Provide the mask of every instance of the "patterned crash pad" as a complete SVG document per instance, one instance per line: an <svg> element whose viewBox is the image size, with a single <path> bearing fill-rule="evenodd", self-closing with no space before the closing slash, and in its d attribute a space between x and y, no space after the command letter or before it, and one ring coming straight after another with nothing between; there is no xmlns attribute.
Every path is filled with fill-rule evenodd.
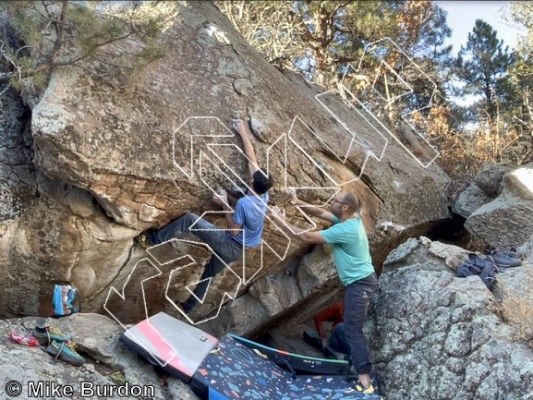
<svg viewBox="0 0 533 400"><path fill-rule="evenodd" d="M126 345L152 364L164 370L171 375L188 383L196 370L208 354L218 343L217 339L201 330L174 318L163 312L161 312L137 324L123 333L121 339Z"/></svg>
<svg viewBox="0 0 533 400"><path fill-rule="evenodd" d="M193 390L203 399L212 399L287 400L304 399L308 400L339 399L349 400L358 399L377 400L381 398L377 395L365 395L358 393L347 395L343 392L351 386L352 382L347 381L346 377L339 375L318 375L314 376L304 375L294 377L291 373L259 355L253 350L230 336L226 336L218 344L217 348L212 350L196 371L190 384Z"/></svg>

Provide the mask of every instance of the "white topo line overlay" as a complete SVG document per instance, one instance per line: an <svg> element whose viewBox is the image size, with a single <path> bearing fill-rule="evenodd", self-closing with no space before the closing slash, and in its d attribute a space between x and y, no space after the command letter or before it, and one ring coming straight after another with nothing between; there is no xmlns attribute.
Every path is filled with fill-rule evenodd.
<svg viewBox="0 0 533 400"><path fill-rule="evenodd" d="M366 156L360 169L359 180L369 156L381 162L389 141L379 130L382 129L392 136L422 167L426 168L440 155L405 117L413 113L401 115L403 119L437 154L424 165L373 113L363 100L357 98L343 83L350 69L358 70L365 56L376 48L379 43L387 41L407 58L429 82L436 86L416 63L414 63L389 37L367 45L357 69L350 65L343 76L337 90L328 91L315 96L316 101L350 134L350 143L345 154L338 154L299 117L294 117L287 133L281 134L267 150L267 174L270 170L271 150L280 142L284 143L282 180L284 189L309 190L325 190L333 193L325 203L326 204L339 192L342 186L350 182L338 182L322 167L320 162L307 153L293 133L296 122L300 123L310 135L311 139L317 140L324 145L344 164L354 146L362 146ZM232 146L245 158L244 152L234 143L236 135L216 116L190 116L173 133L172 154L175 167L190 180L196 178L215 195L216 191L209 183L202 168L205 160L216 168L231 184L251 190L247 183L216 151L222 146ZM118 295L123 302L127 301L125 290L139 263L146 262L155 271L153 275L141 281L142 296L146 319L150 325L144 283L163 274L158 267L183 259L189 260L188 264L171 269L164 293L165 299L193 325L205 322L218 317L225 300L234 300L242 284L248 284L262 270L264 261L263 255L266 247L280 260L285 260L290 247L291 240L278 225L281 221L276 217L272 218L272 206L266 204L267 213L265 217L287 240L287 244L283 252L278 252L264 240L261 241L259 269L250 277L246 276L246 262L245 251L243 247L242 270L240 275L228 265L205 243L179 239L173 239L163 244L174 241L202 246L222 261L224 265L237 280L235 291L231 294L224 291L215 316L195 322L172 300L168 294L174 275L180 270L198 263L189 255L178 254L169 261L160 260L149 250L150 258L144 258L135 264L120 292L115 287L111 287L104 303L104 308L123 328L128 329L107 306L111 295ZM287 180L288 155L289 145L296 151L301 152L321 173L329 182L328 186L316 187L303 186L301 187L289 186ZM328 94L338 95L343 102L348 102L349 108L365 121L369 132L374 134L375 143L371 143L328 107L323 99ZM178 135L183 135L188 129L190 142L185 152L190 152L190 159L184 165L176 160L176 153L178 149ZM195 149L195 138L203 138L224 139L225 143L209 143L205 146ZM316 228L316 224L305 212L303 207L296 208L311 225L305 232ZM392 98L393 102L413 91L411 86L398 74L398 79L403 82L408 92ZM391 98L387 99L374 87L379 78L377 74L372 83L372 89L385 101L391 102ZM173 354L160 366L165 366L179 353L173 348ZM200 125L204 123L212 126L208 129L194 129L194 125ZM361 113L347 98L348 94L365 113ZM433 92L427 105L420 109L431 107L434 96ZM200 218L208 214L225 212L214 210L203 213ZM142 338L136 338L137 342L147 351ZM152 327L157 336L170 346L168 342ZM230 175L221 170L216 161L229 171ZM199 160L199 169L195 174L194 165ZM196 221L190 226L190 231L201 230L194 228ZM192 294L190 287L184 287L188 294ZM385 61L381 60L382 64L392 70ZM216 231L227 231L227 229L216 229ZM198 301L203 304L205 297ZM328 140L335 141L335 137Z"/></svg>

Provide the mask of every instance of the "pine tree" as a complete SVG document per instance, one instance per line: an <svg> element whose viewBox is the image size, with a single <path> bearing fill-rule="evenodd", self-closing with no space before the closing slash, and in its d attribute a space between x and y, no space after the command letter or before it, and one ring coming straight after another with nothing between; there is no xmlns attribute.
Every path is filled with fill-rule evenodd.
<svg viewBox="0 0 533 400"><path fill-rule="evenodd" d="M473 31L469 33L466 47L462 46L457 58L455 76L460 82L464 83L463 94L481 96L482 100L470 107L470 113L475 121L487 121L492 130L508 92L508 70L513 63L514 56L509 52L509 46L503 47L503 40L497 39L497 32L487 23L481 20L476 20Z"/></svg>
<svg viewBox="0 0 533 400"><path fill-rule="evenodd" d="M141 4L137 1L111 2L107 1L75 2L64 0L42 0L40 1L24 1L0 2L0 23L3 29L0 30L0 84L6 83L19 90L35 90L45 86L48 74L54 68L67 65L77 66L97 75L94 63L104 64L109 67L124 71L136 68L163 56L163 53L156 40L166 22L165 13L173 6L149 2ZM128 39L135 37L144 45L135 48L124 44Z"/></svg>

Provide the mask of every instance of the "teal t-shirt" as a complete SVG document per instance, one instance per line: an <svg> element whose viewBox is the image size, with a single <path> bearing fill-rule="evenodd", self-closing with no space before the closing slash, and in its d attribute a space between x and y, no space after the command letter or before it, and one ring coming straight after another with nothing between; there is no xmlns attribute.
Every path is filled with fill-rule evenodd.
<svg viewBox="0 0 533 400"><path fill-rule="evenodd" d="M373 273L374 271L370 254L368 240L364 227L360 218L351 218L341 223L335 216L334 225L327 229L320 231L326 243L332 245L335 263L338 273L343 285L347 286L356 281L365 278Z"/></svg>

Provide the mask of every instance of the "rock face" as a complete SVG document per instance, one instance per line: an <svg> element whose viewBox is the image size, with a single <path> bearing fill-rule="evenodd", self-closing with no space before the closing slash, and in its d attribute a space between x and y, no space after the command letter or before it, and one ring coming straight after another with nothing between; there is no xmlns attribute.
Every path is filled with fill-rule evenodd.
<svg viewBox="0 0 533 400"><path fill-rule="evenodd" d="M251 122L252 137L260 163L268 166L276 181L271 203L286 206L285 186L309 188L299 192L302 198L313 203L325 202L338 188L355 192L363 200L365 225L369 233L374 259L379 265L391 248L410 235L427 232L433 222L449 217L444 190L449 179L435 164L425 169L402 149L389 143L379 161L370 156L369 146L377 146L376 134L355 114L345 124L358 135L354 137L314 97L321 90L276 70L252 49L211 2L175 2L175 24L167 30L161 40L168 56L137 73L126 88L115 88L107 83L121 80L110 73L105 82L72 67L59 68L52 73L47 90L32 111L31 138L21 126L3 123L1 133L24 146L25 162L31 172L17 175L27 188L15 208L3 204L5 217L0 223L0 276L6 288L1 294L0 315L42 315L49 302L54 281L69 281L79 288L86 311L104 312L104 308L122 323L135 322L164 308L175 310L169 299L182 301L187 294L185 286L196 284L210 249L178 242L148 254L132 241L143 229L160 227L191 209L199 214L214 210L208 201L212 192L224 188L230 192L240 182L234 177L246 175L246 161L239 150L241 143L227 127L232 109ZM256 280L295 263L290 258L301 257L307 249L281 235L273 219L266 223L263 248L248 251L245 268L235 264L212 283L206 302L197 310L199 318L217 310L225 292L241 295ZM303 297L320 289L321 278L306 277L296 283ZM277 310L283 302L293 302L297 293L284 294L282 303L272 298L262 303ZM288 211L301 226L313 226L291 207ZM254 298L260 297L261 290L268 290L275 278L267 278L264 285L258 283ZM221 215L209 215L210 219L224 227ZM347 108L336 106L335 112L347 116ZM194 257L195 264L186 262L185 256ZM269 319L274 310L266 310L264 316ZM106 72L106 64L96 68Z"/></svg>
<svg viewBox="0 0 533 400"><path fill-rule="evenodd" d="M489 197L485 193L476 183L472 183L459 195L452 208L455 213L465 218L469 217L469 216L479 208L493 200L493 198Z"/></svg>
<svg viewBox="0 0 533 400"><path fill-rule="evenodd" d="M460 278L454 277L455 266L466 256L464 250L422 239L411 239L391 254L385 264L386 269L380 279L380 292L375 308L375 314L367 327L376 369L383 377L383 384L388 399L531 399L533 392L533 350L523 341L513 341L513 336L520 330L503 322L499 316L498 308L492 295L478 277ZM519 287L531 293L533 286L525 287L523 277L533 273L533 265L528 263L520 267L500 273L497 278L499 286ZM529 297L522 296L525 308L531 310L533 299L530 293Z"/></svg>
<svg viewBox="0 0 533 400"><path fill-rule="evenodd" d="M485 197L481 202L477 202L477 207L470 203L469 211L463 215L467 218L465 226L476 238L481 239L491 245L504 249L520 246L533 234L533 164L527 164L506 173L503 177L501 184L495 186L500 189L488 191L499 195L490 202ZM454 209L467 209L460 200L463 196L467 197L472 190L467 189L459 198ZM476 198L479 200L483 196Z"/></svg>
<svg viewBox="0 0 533 400"><path fill-rule="evenodd" d="M338 278L331 251L328 247L320 245L304 256L299 263L295 259L289 260L284 273L275 273L261 277L251 284L247 294L228 304L217 317L201 325L201 329L206 330L218 338L228 332L254 335L266 329L272 324L283 324L285 319L303 312L307 315L311 312L315 312L331 299L331 294L338 291Z"/></svg>

